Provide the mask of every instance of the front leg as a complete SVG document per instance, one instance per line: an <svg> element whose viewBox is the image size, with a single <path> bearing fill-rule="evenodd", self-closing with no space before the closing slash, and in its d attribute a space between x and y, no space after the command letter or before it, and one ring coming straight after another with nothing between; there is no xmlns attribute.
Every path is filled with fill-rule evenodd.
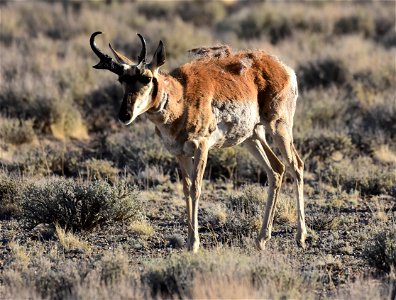
<svg viewBox="0 0 396 300"><path fill-rule="evenodd" d="M183 181L183 190L186 203L187 221L188 229L188 233L187 246L189 250L192 250L192 241L194 237L193 225L192 218L192 202L190 190L191 190L191 182L193 166L193 162L191 157L179 156L177 158L182 173Z"/></svg>
<svg viewBox="0 0 396 300"><path fill-rule="evenodd" d="M199 247L198 220L198 207L202 184L203 177L207 161L208 151L208 142L206 138L202 138L196 142L197 147L194 153L194 162L192 179L192 183L190 191L192 202L192 208L193 236L190 241L189 250L192 250L193 252L197 252Z"/></svg>

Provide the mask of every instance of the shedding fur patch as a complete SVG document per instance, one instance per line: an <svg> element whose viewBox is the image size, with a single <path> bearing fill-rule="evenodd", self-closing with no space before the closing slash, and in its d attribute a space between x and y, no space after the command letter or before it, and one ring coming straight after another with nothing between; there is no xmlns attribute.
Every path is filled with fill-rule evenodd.
<svg viewBox="0 0 396 300"><path fill-rule="evenodd" d="M233 146L241 143L248 138L253 135L255 126L260 122L259 113L259 109L256 101L252 100L248 100L244 101L234 101L220 102L214 101L212 110L216 120L217 126L216 130L211 135L209 141L210 148L211 147L217 148Z"/></svg>
<svg viewBox="0 0 396 300"><path fill-rule="evenodd" d="M245 75L246 73L251 67L253 63L253 61L250 57L246 56L233 63L232 63L226 66L227 71L233 74L238 75Z"/></svg>
<svg viewBox="0 0 396 300"><path fill-rule="evenodd" d="M197 59L214 58L222 58L227 57L231 55L232 51L230 47L225 45L220 45L222 46L206 47L195 48L187 51Z"/></svg>

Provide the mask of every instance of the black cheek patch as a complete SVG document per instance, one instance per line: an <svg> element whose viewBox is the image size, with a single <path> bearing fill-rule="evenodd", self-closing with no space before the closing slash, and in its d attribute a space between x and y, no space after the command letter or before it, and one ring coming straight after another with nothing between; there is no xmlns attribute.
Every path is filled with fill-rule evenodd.
<svg viewBox="0 0 396 300"><path fill-rule="evenodd" d="M158 83L157 79L153 77L152 81L153 83L152 95L152 99L155 99L158 93Z"/></svg>

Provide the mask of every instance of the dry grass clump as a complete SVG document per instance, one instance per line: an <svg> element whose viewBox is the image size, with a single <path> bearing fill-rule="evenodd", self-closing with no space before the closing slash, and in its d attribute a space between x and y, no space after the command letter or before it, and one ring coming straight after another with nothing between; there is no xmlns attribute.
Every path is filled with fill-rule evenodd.
<svg viewBox="0 0 396 300"><path fill-rule="evenodd" d="M162 167L159 167L155 165L151 166L148 166L138 174L136 180L135 180L138 185L147 188L154 186L159 186L163 185L166 186L166 183L170 182L170 180L169 175L165 173Z"/></svg>
<svg viewBox="0 0 396 300"><path fill-rule="evenodd" d="M228 216L227 209L224 204L218 204L210 206L208 209L205 209L205 218L206 226L210 229L215 229L219 227L224 226L227 221Z"/></svg>
<svg viewBox="0 0 396 300"><path fill-rule="evenodd" d="M152 236L155 232L155 231L152 225L146 220L140 220L132 222L128 228L131 233L141 237L145 237L146 238Z"/></svg>
<svg viewBox="0 0 396 300"><path fill-rule="evenodd" d="M373 157L375 161L386 164L391 164L396 165L396 153L387 145L380 145L376 147L373 152Z"/></svg>
<svg viewBox="0 0 396 300"><path fill-rule="evenodd" d="M62 228L58 225L56 225L55 228L56 234L58 238L59 242L65 251L82 251L86 252L90 250L89 244L85 242L80 240L76 235L69 231L67 232Z"/></svg>
<svg viewBox="0 0 396 300"><path fill-rule="evenodd" d="M27 225L32 227L40 223L57 223L63 228L67 230L90 230L100 225L117 222L130 221L139 217L141 213L140 205L137 199L137 194L134 188L124 182L120 182L113 186L104 181L82 182L58 178L54 178L46 180L42 180L36 183L28 185L24 192L22 205L23 209L23 218Z"/></svg>
<svg viewBox="0 0 396 300"><path fill-rule="evenodd" d="M216 295L221 298L229 296L228 289L234 290L242 298L248 298L252 295L260 293L261 297L270 298L298 298L302 296L309 298L314 297L309 291L315 284L315 280L301 274L292 262L280 256L267 256L263 259L236 251L220 250L214 252L202 252L193 255L189 253L176 254L165 260L157 260L147 263L145 272L142 278L152 290L152 297L168 297L192 298L199 297L210 298ZM248 285L250 289L242 288L243 283ZM241 287L236 290L230 287L234 286ZM219 291L219 287L225 288Z"/></svg>
<svg viewBox="0 0 396 300"><path fill-rule="evenodd" d="M8 245L14 258L14 259L11 264L13 268L19 271L26 271L28 268L30 261L30 259L28 251L25 246L19 244L19 243L13 241L8 244Z"/></svg>
<svg viewBox="0 0 396 300"><path fill-rule="evenodd" d="M296 199L292 196L285 194L281 194L276 205L276 208L274 222L282 224L283 223L289 224L294 224L297 220L297 216ZM264 211L261 213L264 214Z"/></svg>

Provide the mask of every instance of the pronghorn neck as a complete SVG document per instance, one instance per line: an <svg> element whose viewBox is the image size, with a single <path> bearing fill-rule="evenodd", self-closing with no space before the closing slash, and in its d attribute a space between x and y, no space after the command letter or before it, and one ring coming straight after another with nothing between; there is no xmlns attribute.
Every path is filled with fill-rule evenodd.
<svg viewBox="0 0 396 300"><path fill-rule="evenodd" d="M163 88L158 97L158 100L160 101L156 101L156 102L151 109L147 111L147 113L152 115L159 114L164 111L164 110L166 107L169 100L169 93L164 89Z"/></svg>
<svg viewBox="0 0 396 300"><path fill-rule="evenodd" d="M183 88L177 80L171 76L166 74L158 74L156 81L156 92L154 96L152 107L147 111L147 115L151 121L158 124L159 123L168 124L180 117L183 112L183 101L181 101L183 93Z"/></svg>

